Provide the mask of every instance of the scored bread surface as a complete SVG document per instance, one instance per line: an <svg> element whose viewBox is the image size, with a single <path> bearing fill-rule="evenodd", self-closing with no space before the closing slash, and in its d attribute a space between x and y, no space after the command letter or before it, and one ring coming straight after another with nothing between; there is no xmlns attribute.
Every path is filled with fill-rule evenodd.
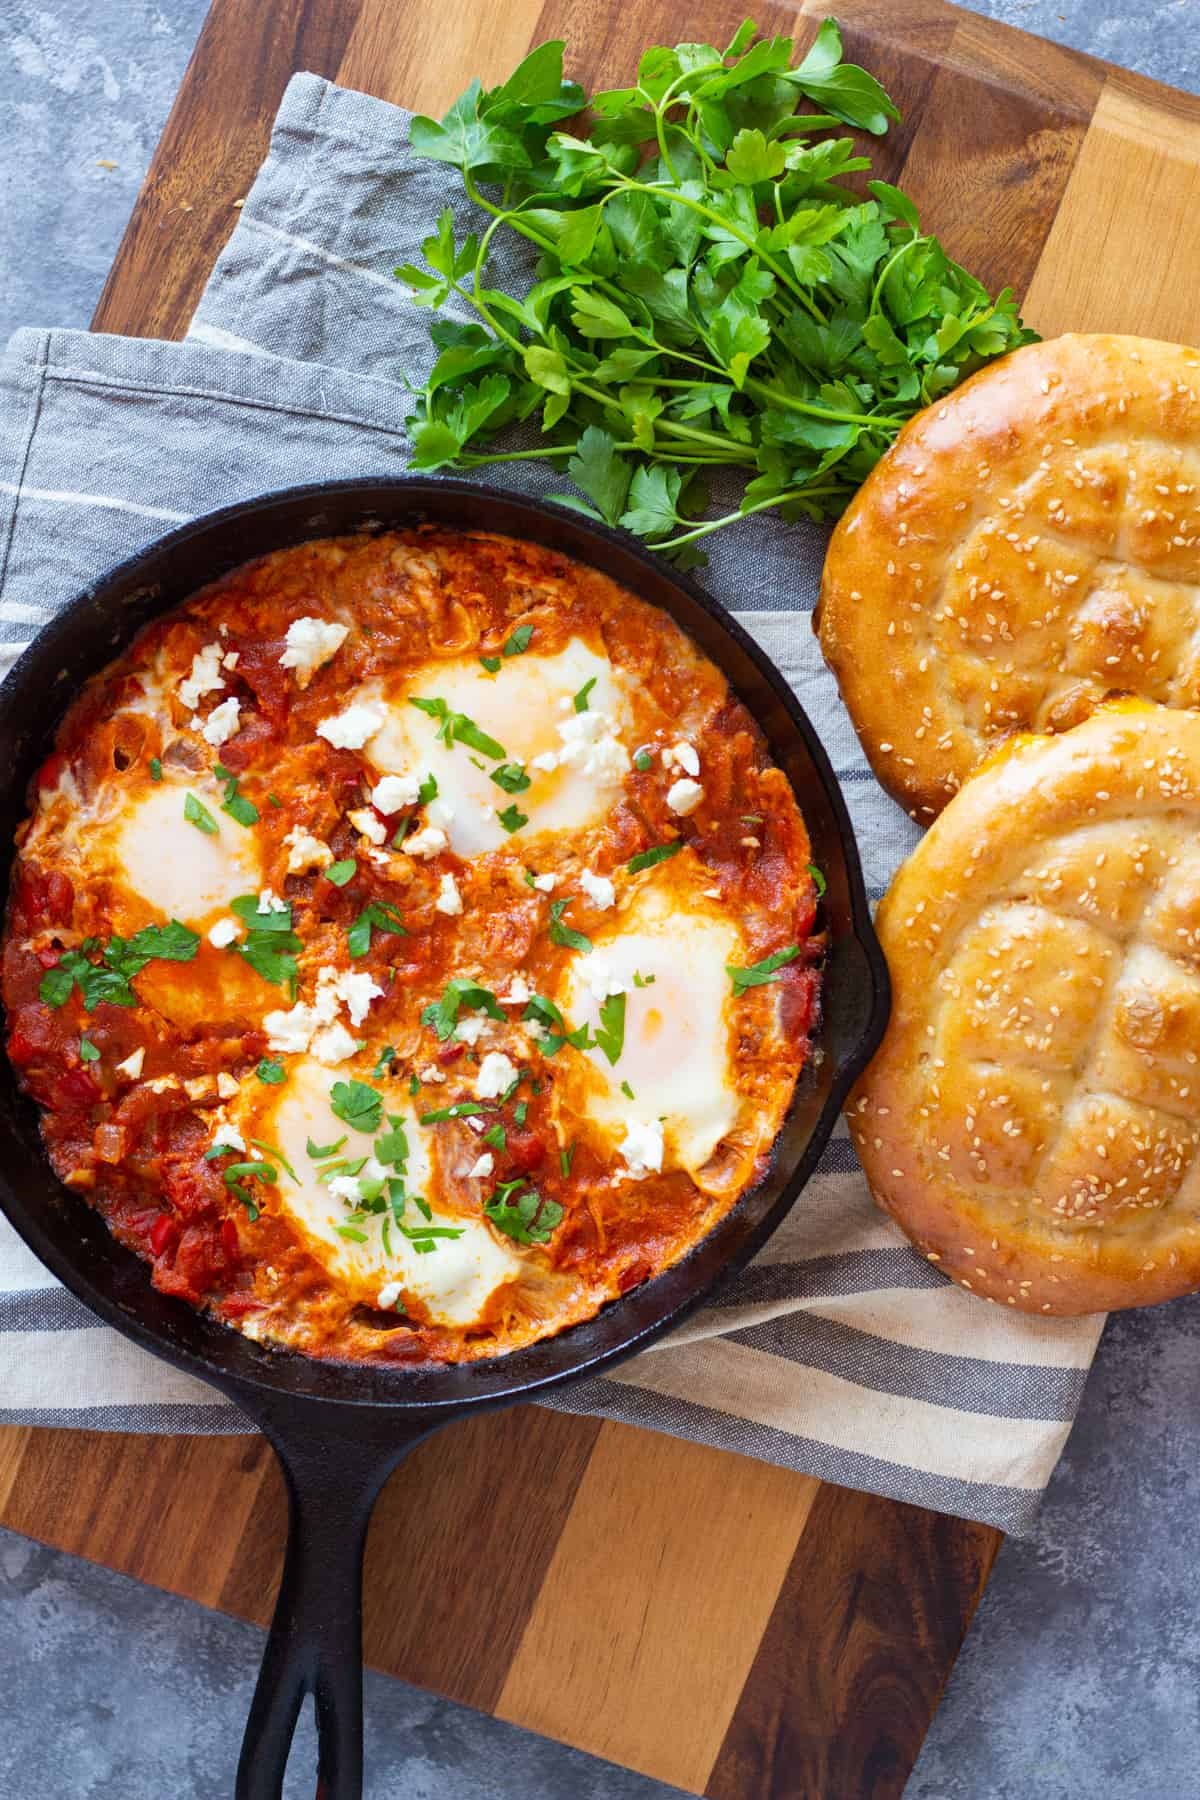
<svg viewBox="0 0 1200 1800"><path fill-rule="evenodd" d="M821 644L875 773L885 787L920 820L934 817L996 743L1015 732L1067 730L1111 694L1132 694L1174 707L1200 706L1200 351L1153 340L1101 334L1066 336L1016 350L916 416L865 483L833 534L816 622Z"/></svg>
<svg viewBox="0 0 1200 1800"><path fill-rule="evenodd" d="M1161 1301L1200 1288L1200 716L1137 702L1111 703L1062 736L1017 740L967 783L898 872L880 909L878 926L893 982L894 1008L884 1044L848 1103L851 1132L874 1194L932 1262L974 1294L1033 1313L1073 1314Z"/></svg>

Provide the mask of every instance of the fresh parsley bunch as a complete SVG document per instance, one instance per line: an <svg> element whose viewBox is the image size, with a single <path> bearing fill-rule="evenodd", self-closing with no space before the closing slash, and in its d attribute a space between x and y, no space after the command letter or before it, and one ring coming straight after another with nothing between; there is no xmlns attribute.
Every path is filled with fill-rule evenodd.
<svg viewBox="0 0 1200 1800"><path fill-rule="evenodd" d="M459 169L468 198L492 218L481 234L459 235L449 207L422 246L427 266L396 269L418 303L437 312L453 294L475 315L469 324L442 315L430 323L438 357L411 420L414 469L475 468L494 461L553 459L588 498L557 497L634 533L681 561L701 561L696 542L737 518L777 506L787 518L838 514L908 418L987 361L1029 340L1008 288L994 299L921 228L912 200L887 182L869 181L866 200L846 179L871 167L851 137L829 134L840 123L880 136L900 114L873 76L843 61L839 27L828 18L796 68L791 38L762 38L748 19L724 51L693 42L645 51L634 86L591 95L563 78L561 41L537 47L502 86L486 91L474 81L440 122L417 116L410 131L413 151ZM521 296L492 285L487 261L500 232L516 232L537 249L534 284ZM707 519L706 470L742 470L746 483L738 510ZM540 413L543 442L513 449L502 434ZM557 128L588 105L586 137Z"/></svg>

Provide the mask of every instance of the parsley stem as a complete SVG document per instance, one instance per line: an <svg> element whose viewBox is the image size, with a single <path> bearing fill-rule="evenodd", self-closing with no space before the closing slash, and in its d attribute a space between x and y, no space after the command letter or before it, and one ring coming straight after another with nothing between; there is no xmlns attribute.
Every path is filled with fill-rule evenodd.
<svg viewBox="0 0 1200 1800"><path fill-rule="evenodd" d="M649 546L656 552L674 550L704 537L712 531L758 512L783 505L792 500L836 493L838 489L832 485L823 486L814 484L777 493L750 505L742 507L718 519L706 521L693 530L670 539L653 541Z"/></svg>

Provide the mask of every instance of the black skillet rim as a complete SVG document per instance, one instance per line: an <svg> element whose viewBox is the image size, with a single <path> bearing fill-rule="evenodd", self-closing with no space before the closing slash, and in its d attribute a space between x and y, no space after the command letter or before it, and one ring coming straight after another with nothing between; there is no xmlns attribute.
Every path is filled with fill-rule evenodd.
<svg viewBox="0 0 1200 1800"><path fill-rule="evenodd" d="M29 695L23 683L54 643L70 641L74 622L112 588L133 581L164 553L184 549L189 540L288 505L380 496L415 515L446 493L484 508L492 501L565 527L583 543L562 553L587 563L586 542L597 540L685 594L756 667L782 707L823 789L840 844L849 903L850 933L864 962L857 978L866 989L866 1018L856 1043L844 1054L799 1158L763 1217L702 1279L686 1282L686 1271L736 1216L753 1189L683 1259L590 1319L506 1356L430 1370L365 1366L396 1381L463 1373L480 1381L480 1391L443 1397L307 1394L245 1370L225 1370L197 1349L175 1343L93 1285L10 1187L7 1172L0 1169L0 1207L33 1254L90 1311L153 1354L254 1408L293 1403L403 1416L418 1413L434 1419L540 1394L606 1370L662 1337L746 1264L794 1206L834 1128L843 1100L881 1041L890 1010L890 986L886 963L871 920L857 843L842 793L827 753L805 710L770 658L720 601L623 533L540 497L456 479L382 475L309 483L269 491L206 513L149 542L96 579L46 623L0 682L0 710ZM561 1357L581 1335L671 1279L685 1291L656 1318L623 1334L619 1341L564 1367L524 1377L519 1365L556 1345ZM275 1371L358 1368L250 1344ZM55 707L41 741L49 740L65 709ZM378 529L403 529L394 519L375 521ZM515 531L480 521L473 529ZM127 644L142 624L118 635ZM205 1316L179 1300L192 1319ZM146 1264L132 1252L123 1252L143 1270ZM108 651L106 661L122 651L119 643ZM222 1334L233 1328L209 1321ZM186 603L186 595L160 610Z"/></svg>

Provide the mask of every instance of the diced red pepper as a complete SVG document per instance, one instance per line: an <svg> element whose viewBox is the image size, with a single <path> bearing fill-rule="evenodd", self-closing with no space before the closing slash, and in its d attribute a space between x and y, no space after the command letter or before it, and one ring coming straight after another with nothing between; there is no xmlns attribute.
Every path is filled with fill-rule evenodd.
<svg viewBox="0 0 1200 1800"><path fill-rule="evenodd" d="M168 1214L159 1214L150 1231L150 1245L155 1256L161 1255L172 1241L175 1233L175 1223Z"/></svg>

